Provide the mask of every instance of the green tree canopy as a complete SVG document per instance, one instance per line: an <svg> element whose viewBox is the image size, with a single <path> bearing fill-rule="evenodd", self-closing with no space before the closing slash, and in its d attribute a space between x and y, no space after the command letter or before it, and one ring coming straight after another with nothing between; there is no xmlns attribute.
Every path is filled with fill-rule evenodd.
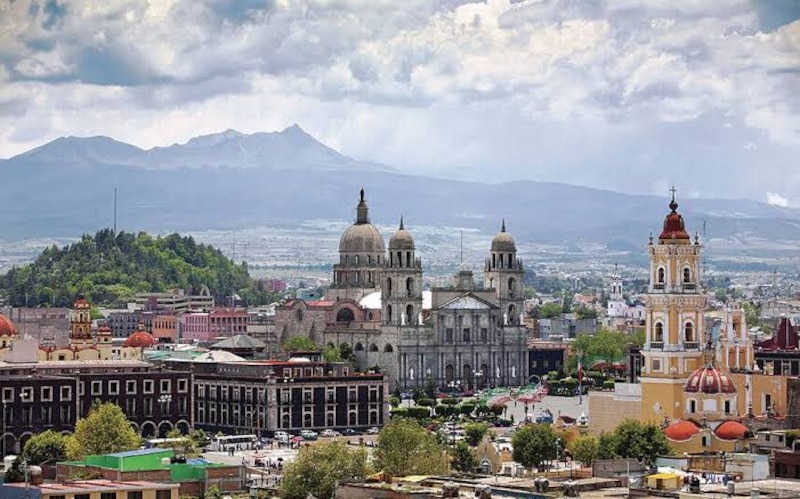
<svg viewBox="0 0 800 499"><path fill-rule="evenodd" d="M66 460L67 455L66 451L67 437L58 432L52 430L49 430L33 435L26 443L23 450L23 454L29 464L37 465L46 464L55 464L55 462Z"/></svg>
<svg viewBox="0 0 800 499"><path fill-rule="evenodd" d="M481 441L488 430L488 425L484 423L467 423L464 427L465 434L466 440L469 445L474 447L478 445Z"/></svg>
<svg viewBox="0 0 800 499"><path fill-rule="evenodd" d="M647 465L652 464L659 455L669 454L670 446L661 428L657 425L650 423L643 423L636 420L625 420L615 429L616 453L619 457L636 459Z"/></svg>
<svg viewBox="0 0 800 499"><path fill-rule="evenodd" d="M283 351L315 351L320 349L318 345L310 338L302 336L291 336L283 341L282 345Z"/></svg>
<svg viewBox="0 0 800 499"><path fill-rule="evenodd" d="M67 455L70 460L79 460L88 455L96 455L127 451L139 448L142 440L135 431L120 407L111 402L94 405L87 416L79 420L76 425L74 434L67 439Z"/></svg>
<svg viewBox="0 0 800 499"><path fill-rule="evenodd" d="M563 312L563 305L558 303L545 303L538 307L536 312L537 318L546 319L554 318L560 316Z"/></svg>
<svg viewBox="0 0 800 499"><path fill-rule="evenodd" d="M183 237L177 234L155 237L143 232L136 234L105 229L93 235L85 235L78 241L62 248L52 246L44 249L32 264L13 268L0 278L0 294L5 294L11 306L49 306L70 307L81 292L92 304L109 306L123 304L133 298L136 293L163 291L177 287L198 294L205 287L223 304L234 293L244 298L248 305L259 305L275 301L280 295L271 292L250 277L245 264L235 264L220 251L208 245L196 243L192 237Z"/></svg>
<svg viewBox="0 0 800 499"><path fill-rule="evenodd" d="M401 418L393 420L382 429L378 437L378 442L374 457L377 468L393 476L403 476L419 474L441 474L447 471L447 460L445 452L437 440L436 436L428 432L414 420Z"/></svg>
<svg viewBox="0 0 800 499"><path fill-rule="evenodd" d="M336 483L357 482L364 481L369 472L366 449L360 448L350 450L341 439L328 442L320 442L312 446L305 446L301 448L296 460L286 466L282 487L283 497L289 499L305 499L310 494L319 499L334 498Z"/></svg>
<svg viewBox="0 0 800 499"><path fill-rule="evenodd" d="M451 449L451 457L452 455L451 465L453 469L463 472L472 472L476 466L477 461L475 453L465 441L460 441Z"/></svg>
<svg viewBox="0 0 800 499"><path fill-rule="evenodd" d="M572 441L568 446L573 458L586 467L591 466L594 461L598 458L599 452L599 441L597 437L587 435L583 436L580 436Z"/></svg>
<svg viewBox="0 0 800 499"><path fill-rule="evenodd" d="M513 453L513 459L527 468L538 468L547 460L551 460L556 458L556 451L555 447L557 436L550 425L542 424L526 425L516 431L512 439Z"/></svg>

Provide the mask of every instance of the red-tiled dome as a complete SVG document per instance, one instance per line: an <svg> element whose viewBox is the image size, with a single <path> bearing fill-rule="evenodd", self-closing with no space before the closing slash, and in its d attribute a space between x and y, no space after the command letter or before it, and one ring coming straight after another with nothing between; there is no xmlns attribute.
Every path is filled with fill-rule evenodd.
<svg viewBox="0 0 800 499"><path fill-rule="evenodd" d="M738 440L744 438L751 431L746 426L736 421L729 420L722 423L715 429L715 433L718 438L726 440Z"/></svg>
<svg viewBox="0 0 800 499"><path fill-rule="evenodd" d="M669 439L675 441L684 441L689 439L700 431L697 425L691 421L683 420L679 420L669 425L664 431L665 436Z"/></svg>
<svg viewBox="0 0 800 499"><path fill-rule="evenodd" d="M124 344L125 347L138 347L140 348L151 347L155 344L155 340L153 336L149 333L145 331L140 330L133 333L127 338Z"/></svg>
<svg viewBox="0 0 800 499"><path fill-rule="evenodd" d="M0 336L18 336L18 331L15 325L5 316L0 313Z"/></svg>
<svg viewBox="0 0 800 499"><path fill-rule="evenodd" d="M684 386L684 391L692 393L719 394L719 393L728 394L736 393L736 388L731 377L723 371L711 365L708 365L697 369L690 374Z"/></svg>
<svg viewBox="0 0 800 499"><path fill-rule="evenodd" d="M660 240L673 240L677 239L682 240L689 240L690 238L689 234L685 231L684 221L681 215L676 211L678 206L677 202L673 199L669 206L671 211L665 218L663 229L659 237Z"/></svg>
<svg viewBox="0 0 800 499"><path fill-rule="evenodd" d="M83 295L80 295L76 301L74 303L73 308L76 309L90 309L91 307L90 303L85 299Z"/></svg>

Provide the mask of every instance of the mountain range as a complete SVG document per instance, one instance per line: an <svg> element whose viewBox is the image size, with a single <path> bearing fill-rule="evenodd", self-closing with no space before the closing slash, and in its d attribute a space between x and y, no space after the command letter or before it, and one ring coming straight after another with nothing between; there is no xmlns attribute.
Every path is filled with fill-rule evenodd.
<svg viewBox="0 0 800 499"><path fill-rule="evenodd" d="M384 165L352 159L317 141L296 124L279 132L245 134L232 130L194 138L185 143L145 150L104 136L87 138L65 137L0 162L0 239L19 239L43 236L76 236L113 224L113 187L118 187L118 225L127 230L179 230L228 229L313 219L353 219L360 188L365 188L373 220L386 223L397 221L403 213L407 224L476 228L495 233L504 217L517 241L562 244L598 243L615 250L639 249L650 232L657 231L667 211L667 197L620 193L564 184L527 181L493 184L410 175ZM705 222L709 237L745 247L791 245L800 240L800 210L747 200L717 199L678 199L689 230L702 232ZM680 186L690 190L692 179L673 179Z"/></svg>

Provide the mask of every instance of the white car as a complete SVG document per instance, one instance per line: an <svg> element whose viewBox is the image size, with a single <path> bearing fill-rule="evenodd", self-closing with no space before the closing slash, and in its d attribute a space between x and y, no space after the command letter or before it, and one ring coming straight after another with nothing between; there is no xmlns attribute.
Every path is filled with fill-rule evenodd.
<svg viewBox="0 0 800 499"><path fill-rule="evenodd" d="M366 434L371 434L375 435L380 433L380 429L376 427L372 427L366 430Z"/></svg>
<svg viewBox="0 0 800 499"><path fill-rule="evenodd" d="M324 429L320 434L321 437L329 437L327 438L337 437L341 436L341 433L335 430L331 429Z"/></svg>

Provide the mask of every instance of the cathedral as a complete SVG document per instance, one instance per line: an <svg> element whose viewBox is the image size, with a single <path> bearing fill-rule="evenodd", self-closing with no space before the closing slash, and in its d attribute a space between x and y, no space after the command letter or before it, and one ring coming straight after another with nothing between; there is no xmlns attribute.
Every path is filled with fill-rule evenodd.
<svg viewBox="0 0 800 499"><path fill-rule="evenodd" d="M422 260L416 256L414 239L401 218L399 227L389 240L388 249L379 230L370 222L368 208L362 188L356 211L356 221L342 233L339 248L339 261L334 265L332 285L322 301L290 300L276 310L275 326L281 341L292 336L307 336L320 345L349 345L355 354L359 369L379 368L389 379L390 387L405 390L432 382L442 389L467 391L493 386L519 386L527 384L527 346L530 332L523 322L524 305L523 264L518 258L515 242L502 223L500 231L494 238L484 265L483 285L478 284L471 269L463 265L457 273L451 286L424 290Z"/></svg>

